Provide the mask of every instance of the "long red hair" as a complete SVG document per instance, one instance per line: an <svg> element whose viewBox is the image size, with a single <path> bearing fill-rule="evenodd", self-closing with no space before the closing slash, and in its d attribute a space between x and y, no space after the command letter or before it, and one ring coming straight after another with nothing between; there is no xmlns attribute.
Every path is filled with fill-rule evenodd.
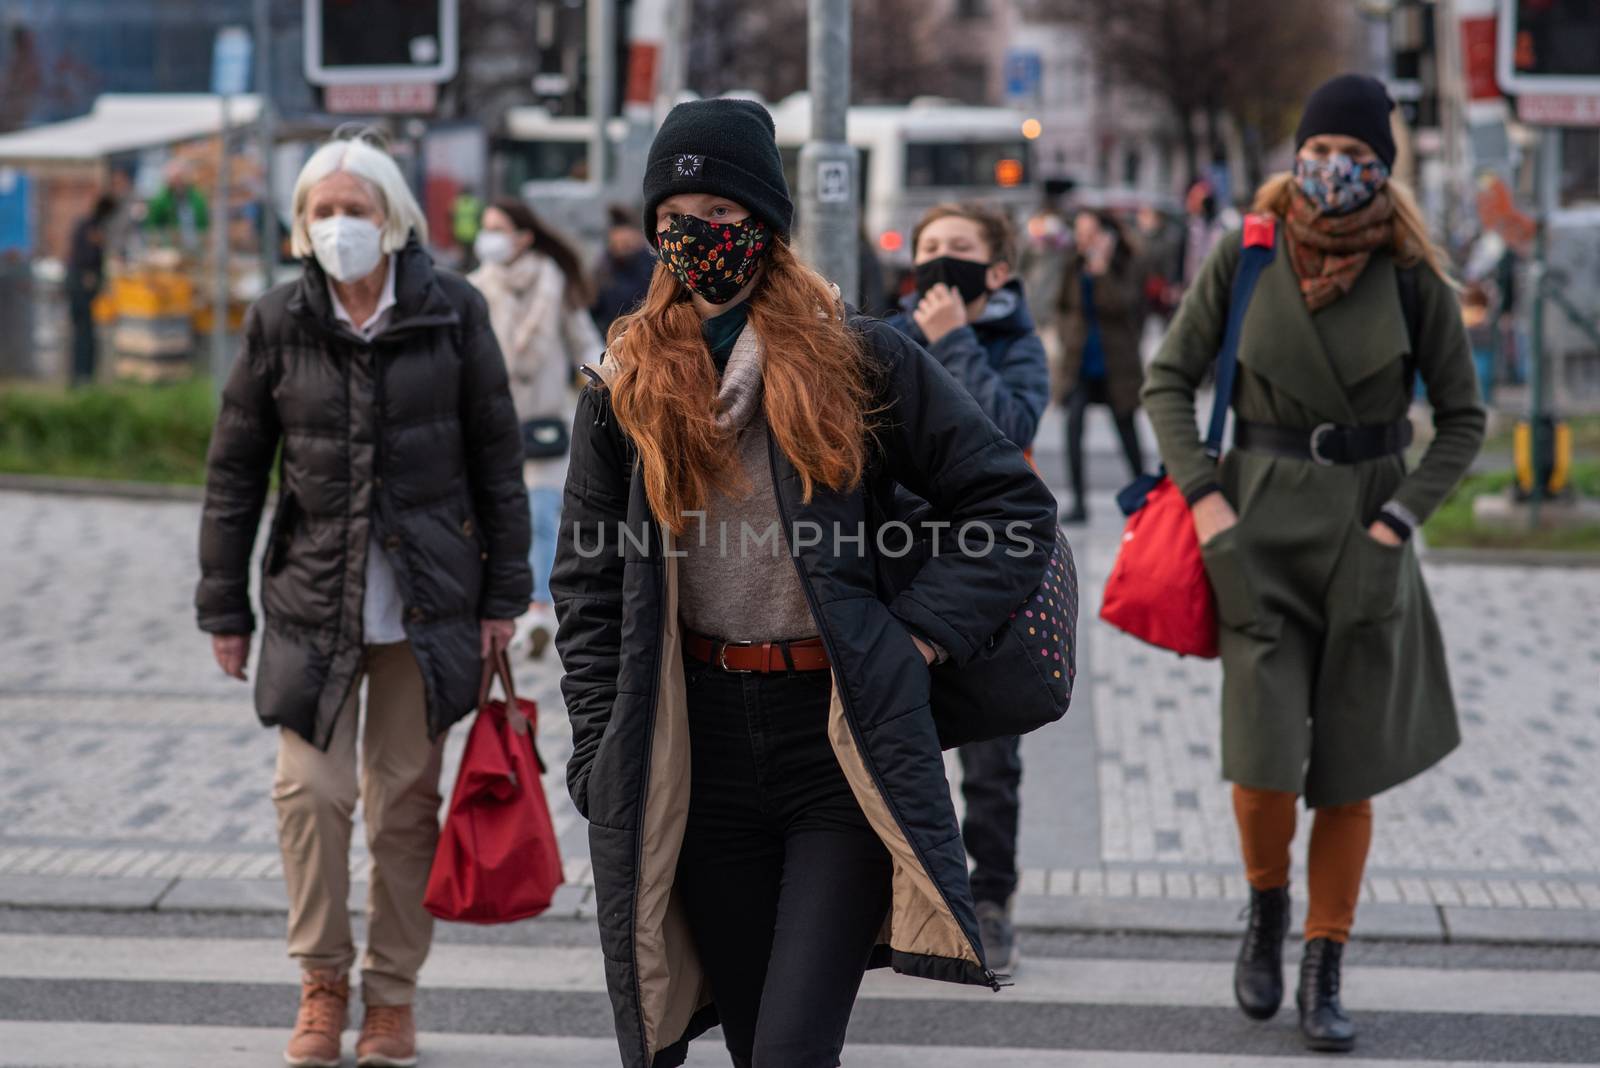
<svg viewBox="0 0 1600 1068"><path fill-rule="evenodd" d="M637 448L649 501L657 521L681 536L689 520L685 513L704 508L713 490L738 493L746 484L734 458L733 434L716 426L718 375L703 337L701 319L684 288L667 268L658 265L641 308L615 321L608 334L608 360L617 359L618 370L610 385L612 411ZM819 484L841 492L858 486L867 457L867 419L870 396L863 343L845 320L843 304L824 278L798 261L784 240L777 238L769 247L756 288L749 297L749 325L763 344L763 412L777 444L797 469L807 502Z"/></svg>

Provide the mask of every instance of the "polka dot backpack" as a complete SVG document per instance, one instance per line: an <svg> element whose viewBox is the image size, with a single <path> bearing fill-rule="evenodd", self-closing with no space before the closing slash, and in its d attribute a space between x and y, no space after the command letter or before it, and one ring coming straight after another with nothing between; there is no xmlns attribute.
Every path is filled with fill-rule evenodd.
<svg viewBox="0 0 1600 1068"><path fill-rule="evenodd" d="M1069 706L1076 672L1076 634L1079 599L1077 573L1071 547L1060 527L1040 585L1011 614L1009 619L974 658L959 667L949 663L933 668L932 709L943 748L1000 737L1024 734L1062 718Z"/></svg>

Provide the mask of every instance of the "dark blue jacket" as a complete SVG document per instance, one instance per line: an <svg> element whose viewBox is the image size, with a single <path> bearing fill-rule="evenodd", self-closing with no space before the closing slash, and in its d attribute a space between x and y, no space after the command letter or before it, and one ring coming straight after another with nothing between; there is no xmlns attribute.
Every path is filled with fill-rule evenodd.
<svg viewBox="0 0 1600 1068"><path fill-rule="evenodd" d="M1004 435L1021 449L1030 447L1049 397L1049 373L1045 350L1035 327L1020 282L1014 279L991 295L986 310L976 323L964 326L931 345L911 316L917 298L913 295L905 299L901 310L886 321L924 346L961 383Z"/></svg>

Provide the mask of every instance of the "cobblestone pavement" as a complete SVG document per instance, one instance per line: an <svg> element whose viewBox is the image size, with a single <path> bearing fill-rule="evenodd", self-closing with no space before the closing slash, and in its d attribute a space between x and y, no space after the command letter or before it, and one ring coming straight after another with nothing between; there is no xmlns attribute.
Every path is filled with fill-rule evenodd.
<svg viewBox="0 0 1600 1068"><path fill-rule="evenodd" d="M193 621L195 505L0 493L0 901L12 886L71 876L105 885L134 880L268 883L280 876L268 790L275 739L256 725L247 687L220 676ZM1428 567L1463 715L1464 746L1439 768L1379 799L1367 902L1524 910L1600 910L1600 777L1595 774L1600 732L1600 571L1450 565ZM1217 666L1152 650L1097 623L1098 594L1117 544L1117 523L1105 498L1091 526L1073 534L1084 584L1079 694L1066 722L1026 740L1023 898L1230 899L1244 896L1227 790L1217 776ZM540 744L552 771L547 782L580 912L588 876L584 828L565 797L563 771L570 744L553 660L518 666L519 691L541 703ZM455 731L446 765L453 769L465 731Z"/></svg>

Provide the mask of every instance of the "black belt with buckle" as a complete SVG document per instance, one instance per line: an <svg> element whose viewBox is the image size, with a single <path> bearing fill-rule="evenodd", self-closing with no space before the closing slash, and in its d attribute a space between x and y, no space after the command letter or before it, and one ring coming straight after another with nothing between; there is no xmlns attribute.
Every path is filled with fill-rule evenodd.
<svg viewBox="0 0 1600 1068"><path fill-rule="evenodd" d="M1235 426L1234 443L1238 448L1302 460L1325 466L1356 464L1400 453L1411 445L1414 434L1409 418L1387 424L1348 426L1324 423L1308 431L1239 420Z"/></svg>

